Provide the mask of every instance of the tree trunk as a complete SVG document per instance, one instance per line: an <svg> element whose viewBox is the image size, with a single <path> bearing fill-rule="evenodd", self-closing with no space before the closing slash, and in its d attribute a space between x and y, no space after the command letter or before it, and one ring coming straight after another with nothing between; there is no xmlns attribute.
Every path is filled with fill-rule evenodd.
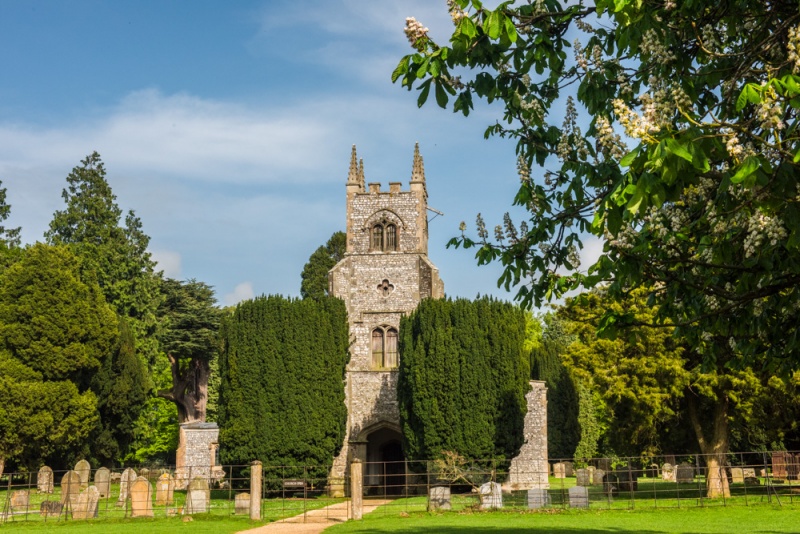
<svg viewBox="0 0 800 534"><path fill-rule="evenodd" d="M2 477L4 470L5 458L0 457L0 477Z"/></svg>
<svg viewBox="0 0 800 534"><path fill-rule="evenodd" d="M728 451L728 401L725 395L719 394L713 409L711 436L707 436L701 423L697 405L698 399L692 394L687 395L689 416L707 467L706 482L708 498L730 497L730 490L726 470L726 455Z"/></svg>
<svg viewBox="0 0 800 534"><path fill-rule="evenodd" d="M172 372L173 384L171 389L158 391L158 396L172 401L177 405L179 423L205 422L206 416L206 407L208 399L208 383L210 372L208 360L194 359L190 360L183 370L181 367L181 360L168 354Z"/></svg>

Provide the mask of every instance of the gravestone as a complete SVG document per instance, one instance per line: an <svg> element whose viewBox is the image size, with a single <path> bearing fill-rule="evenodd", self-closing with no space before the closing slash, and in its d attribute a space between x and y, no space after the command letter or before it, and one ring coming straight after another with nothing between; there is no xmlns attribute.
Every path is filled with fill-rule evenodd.
<svg viewBox="0 0 800 534"><path fill-rule="evenodd" d="M615 471L614 474L616 475L618 487L621 491L638 491L638 471L631 469L624 468L619 471Z"/></svg>
<svg viewBox="0 0 800 534"><path fill-rule="evenodd" d="M602 458L597 460L597 469L601 469L607 473L607 472L611 471L611 460L608 458Z"/></svg>
<svg viewBox="0 0 800 534"><path fill-rule="evenodd" d="M437 510L451 510L451 490L449 486L434 486L430 488L428 507L428 511Z"/></svg>
<svg viewBox="0 0 800 534"><path fill-rule="evenodd" d="M54 478L52 469L48 466L42 466L37 473L37 489L39 493L52 494L54 489Z"/></svg>
<svg viewBox="0 0 800 534"><path fill-rule="evenodd" d="M130 496L131 487L136 478L136 472L131 468L126 468L123 472L120 479L120 491L118 500L116 504L117 507L125 506L126 501Z"/></svg>
<svg viewBox="0 0 800 534"><path fill-rule="evenodd" d="M130 493L132 517L154 517L152 506L152 488L149 482L146 478L140 476L135 480L131 486Z"/></svg>
<svg viewBox="0 0 800 534"><path fill-rule="evenodd" d="M207 512L210 498L210 492L208 482L205 478L194 477L188 485L186 498L185 513L190 514Z"/></svg>
<svg viewBox="0 0 800 534"><path fill-rule="evenodd" d="M687 463L683 463L678 465L676 471L676 479L678 483L690 483L694 481L694 467Z"/></svg>
<svg viewBox="0 0 800 534"><path fill-rule="evenodd" d="M72 519L92 519L98 517L98 505L100 497L100 493L96 486L89 486L81 492L76 501L72 507Z"/></svg>
<svg viewBox="0 0 800 534"><path fill-rule="evenodd" d="M602 485L603 483L603 479L606 473L604 470L600 469L595 469L592 481L593 485Z"/></svg>
<svg viewBox="0 0 800 534"><path fill-rule="evenodd" d="M235 495L235 515L249 515L250 493L240 493Z"/></svg>
<svg viewBox="0 0 800 534"><path fill-rule="evenodd" d="M588 469L577 469L576 474L576 485L581 486L590 486L591 482L590 474Z"/></svg>
<svg viewBox="0 0 800 534"><path fill-rule="evenodd" d="M676 482L676 470L673 464L669 463L664 463L662 466L662 480L670 482Z"/></svg>
<svg viewBox="0 0 800 534"><path fill-rule="evenodd" d="M589 485L591 485L593 480L594 474L595 470L596 472L596 467L592 466L588 466L587 468L589 481Z"/></svg>
<svg viewBox="0 0 800 534"><path fill-rule="evenodd" d="M589 508L589 497L588 488L580 486L576 486L568 489L569 495L569 504L570 508Z"/></svg>
<svg viewBox="0 0 800 534"><path fill-rule="evenodd" d="M570 477L574 476L574 466L573 462L572 462L566 461L568 462L564 462L565 470L565 475L566 477Z"/></svg>
<svg viewBox="0 0 800 534"><path fill-rule="evenodd" d="M619 491L619 487L618 486L619 482L617 476L615 472L609 472L604 474L602 481L604 493L605 492L608 494L613 494Z"/></svg>
<svg viewBox="0 0 800 534"><path fill-rule="evenodd" d="M70 503L70 505L74 505L80 493L80 478L77 472L71 470L66 472L61 479L61 495L60 502L63 504Z"/></svg>
<svg viewBox="0 0 800 534"><path fill-rule="evenodd" d="M63 508L63 504L59 501L53 501L45 500L40 505L40 516L45 518L53 516L59 516Z"/></svg>
<svg viewBox="0 0 800 534"><path fill-rule="evenodd" d="M756 478L755 468L750 467L752 468L743 468L742 471L743 477L745 478L749 477Z"/></svg>
<svg viewBox="0 0 800 534"><path fill-rule="evenodd" d="M91 471L91 466L87 460L83 459L77 462L73 471L77 472L80 478L80 486L81 490L88 488Z"/></svg>
<svg viewBox="0 0 800 534"><path fill-rule="evenodd" d="M560 462L559 463L553 464L553 474L554 478L560 479L564 479L565 477L565 467L564 463Z"/></svg>
<svg viewBox="0 0 800 534"><path fill-rule="evenodd" d="M735 484L739 484L744 483L744 470L740 467L733 467L730 469L731 477L731 482Z"/></svg>
<svg viewBox="0 0 800 534"><path fill-rule="evenodd" d="M138 474L141 477L145 478L149 480L150 478L150 470L147 468L141 468Z"/></svg>
<svg viewBox="0 0 800 534"><path fill-rule="evenodd" d="M108 498L110 495L110 469L102 467L96 471L94 477L94 485L97 489L99 493L100 498Z"/></svg>
<svg viewBox="0 0 800 534"><path fill-rule="evenodd" d="M546 489L528 489L528 509L537 509L542 508L551 504L551 499L549 494Z"/></svg>
<svg viewBox="0 0 800 534"><path fill-rule="evenodd" d="M159 506L172 504L173 500L173 494L175 486L175 482L174 479L170 473L162 473L159 477L156 483L156 505Z"/></svg>
<svg viewBox="0 0 800 534"><path fill-rule="evenodd" d="M760 485L760 480L758 479L759 478L746 476L744 479L744 484L747 486L756 486Z"/></svg>
<svg viewBox="0 0 800 534"><path fill-rule="evenodd" d="M481 502L481 509L499 509L503 507L501 485L495 482L488 482L480 486L479 491Z"/></svg>
<svg viewBox="0 0 800 534"><path fill-rule="evenodd" d="M784 480L788 477L787 462L787 453L779 451L780 452L773 452L771 460L772 466L772 475L774 480Z"/></svg>
<svg viewBox="0 0 800 534"><path fill-rule="evenodd" d="M12 512L27 511L29 506L29 490L16 490L11 493L10 506Z"/></svg>

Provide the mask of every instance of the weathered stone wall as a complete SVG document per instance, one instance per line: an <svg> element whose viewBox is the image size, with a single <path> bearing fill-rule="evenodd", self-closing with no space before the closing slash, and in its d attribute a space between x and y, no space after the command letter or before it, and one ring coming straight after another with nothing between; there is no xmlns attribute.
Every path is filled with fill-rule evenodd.
<svg viewBox="0 0 800 534"><path fill-rule="evenodd" d="M211 479L212 471L215 461L215 454L218 442L219 430L216 423L208 423L195 422L180 425L179 436L179 445L176 457L176 483L178 488L183 489L191 478L201 477L207 480Z"/></svg>
<svg viewBox="0 0 800 534"><path fill-rule="evenodd" d="M548 475L549 471L547 441L547 390L544 381L531 381L532 390L526 396L528 410L524 423L524 435L525 441L518 456L512 459L508 483L514 489L549 488Z"/></svg>

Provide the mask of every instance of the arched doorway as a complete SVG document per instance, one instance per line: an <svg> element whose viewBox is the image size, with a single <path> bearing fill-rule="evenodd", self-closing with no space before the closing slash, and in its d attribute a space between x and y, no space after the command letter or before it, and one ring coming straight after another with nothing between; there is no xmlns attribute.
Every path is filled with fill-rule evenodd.
<svg viewBox="0 0 800 534"><path fill-rule="evenodd" d="M391 425L386 425L376 429L367 435L366 460L364 467L364 483L366 494L377 495L403 495L406 491L406 472L405 457L403 452L400 432Z"/></svg>

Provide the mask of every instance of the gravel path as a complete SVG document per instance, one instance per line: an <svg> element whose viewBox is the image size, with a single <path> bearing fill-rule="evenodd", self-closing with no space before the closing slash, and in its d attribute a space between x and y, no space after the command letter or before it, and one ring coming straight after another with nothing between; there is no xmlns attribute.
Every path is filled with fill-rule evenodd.
<svg viewBox="0 0 800 534"><path fill-rule="evenodd" d="M270 523L266 525L237 533L239 534L317 534L322 532L328 527L348 520L350 501L338 503L324 508L309 511L299 515ZM389 502L388 500L371 500L364 500L363 510L364 514L370 513L380 506Z"/></svg>

